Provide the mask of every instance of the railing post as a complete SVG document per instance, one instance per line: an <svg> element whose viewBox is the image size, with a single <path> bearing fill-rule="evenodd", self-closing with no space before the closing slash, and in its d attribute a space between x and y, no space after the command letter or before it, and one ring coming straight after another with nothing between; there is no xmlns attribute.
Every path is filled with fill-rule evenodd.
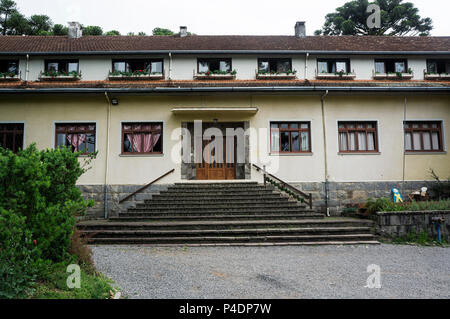
<svg viewBox="0 0 450 319"><path fill-rule="evenodd" d="M312 195L313 194L309 193L309 206L312 211L313 206L312 201Z"/></svg>
<svg viewBox="0 0 450 319"><path fill-rule="evenodd" d="M264 187L267 187L267 183L266 172L266 165L263 165L263 169L264 173L263 171L264 175L263 173L264 183Z"/></svg>

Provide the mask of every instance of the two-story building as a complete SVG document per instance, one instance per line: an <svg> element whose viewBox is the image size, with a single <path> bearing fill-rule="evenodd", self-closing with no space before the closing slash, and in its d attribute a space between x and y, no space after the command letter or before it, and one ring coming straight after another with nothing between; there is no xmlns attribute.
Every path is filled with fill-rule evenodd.
<svg viewBox="0 0 450 319"><path fill-rule="evenodd" d="M68 36L0 36L0 146L16 151L32 143L43 149L65 145L86 153L99 151L92 168L79 181L81 189L97 203L91 216L114 215L120 208L119 199L170 171L175 171L157 182L160 186L183 181L201 182L205 180L262 181L264 176L251 164L263 166L274 175L308 193L312 193L315 207L337 213L347 204L363 201L368 197L388 196L393 186L409 193L432 180L429 170L433 169L442 179L450 176L450 156L447 151L450 134L450 37L305 36L304 23L297 23L293 36L188 36L183 26L178 36L82 36L79 25L74 23Z"/></svg>

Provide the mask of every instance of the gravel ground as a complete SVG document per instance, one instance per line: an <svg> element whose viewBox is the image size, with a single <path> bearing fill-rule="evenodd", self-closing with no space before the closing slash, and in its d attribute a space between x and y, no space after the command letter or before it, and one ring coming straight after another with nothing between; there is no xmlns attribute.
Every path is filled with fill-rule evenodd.
<svg viewBox="0 0 450 319"><path fill-rule="evenodd" d="M93 246L94 258L97 269L114 280L128 298L156 299L167 298L195 299L212 298L258 298L450 298L450 248L385 245L374 246L269 247L225 247L165 248L130 246ZM373 263L381 267L381 289L365 289L369 275L366 268Z"/></svg>

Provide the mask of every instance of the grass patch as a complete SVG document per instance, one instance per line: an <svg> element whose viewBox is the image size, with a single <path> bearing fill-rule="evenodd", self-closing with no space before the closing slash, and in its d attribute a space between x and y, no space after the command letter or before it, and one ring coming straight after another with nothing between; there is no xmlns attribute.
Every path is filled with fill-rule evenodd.
<svg viewBox="0 0 450 319"><path fill-rule="evenodd" d="M430 237L427 232L410 232L403 236L383 238L379 240L383 243L398 245L407 245L428 246L450 247L449 243L444 239L442 239L440 244L435 238Z"/></svg>
<svg viewBox="0 0 450 319"><path fill-rule="evenodd" d="M113 281L102 274L97 272L88 266L81 266L81 287L72 289L67 287L67 279L70 273L66 272L67 264L55 264L52 267L41 281L37 282L35 288L29 298L34 299L107 299L111 298L110 292L115 290L112 285Z"/></svg>

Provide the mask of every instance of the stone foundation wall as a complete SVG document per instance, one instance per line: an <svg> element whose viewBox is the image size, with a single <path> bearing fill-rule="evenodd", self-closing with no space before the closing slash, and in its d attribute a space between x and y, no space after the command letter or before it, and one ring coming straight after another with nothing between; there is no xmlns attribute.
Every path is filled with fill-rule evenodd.
<svg viewBox="0 0 450 319"><path fill-rule="evenodd" d="M144 185L110 185L108 188L108 206L108 216L113 217L118 216L119 212L124 212L129 208L135 206L137 202L142 202L146 199L151 199L153 194L157 194L161 191L167 189L169 185L153 185L142 192L135 195L124 203L119 204L119 201L142 187ZM91 200L95 201L95 205L86 212L85 219L103 219L105 216L105 189L103 185L83 185L78 187L82 192L85 199Z"/></svg>
<svg viewBox="0 0 450 319"><path fill-rule="evenodd" d="M391 197L391 189L395 187L402 190L402 182L329 182L329 202L330 214L333 216L339 216L344 208L348 205L356 205L360 203L364 203L368 198L387 197ZM133 207L137 202L141 202L146 199L150 199L151 195L166 189L170 185L153 185L143 192L136 195L132 198L120 205L119 201L143 186L141 185L114 185L108 186L108 204L109 216L117 216L120 211L126 211L129 207ZM93 219L104 218L105 212L105 194L103 185L84 185L79 187L85 198L94 200L95 206L87 211L86 218ZM311 193L313 197L313 201L314 209L325 213L325 183L319 182L303 182L291 184L306 193ZM424 186L429 188L433 182L405 182L405 188L402 194L404 198L410 193L419 189Z"/></svg>
<svg viewBox="0 0 450 319"><path fill-rule="evenodd" d="M420 212L381 212L376 214L377 227L376 225L378 235L386 238L401 237L410 233L427 232L428 236L432 238L437 238L437 232L436 225L432 221L432 217L440 217L444 218L445 222L441 224L441 238L449 242L450 242L450 211L422 211Z"/></svg>
<svg viewBox="0 0 450 319"><path fill-rule="evenodd" d="M330 210L330 214L334 216L339 216L344 208L348 205L357 205L366 202L368 198L391 197L391 190L395 188L402 190L402 181L393 182L329 182L329 198L328 203ZM302 183L293 183L291 184L306 193L311 193L313 197L313 201L314 209L325 213L325 182L304 182ZM434 182L429 181L425 182L405 182L404 189L402 193L403 198L406 198L408 194L418 190L422 187L426 187L430 188Z"/></svg>

